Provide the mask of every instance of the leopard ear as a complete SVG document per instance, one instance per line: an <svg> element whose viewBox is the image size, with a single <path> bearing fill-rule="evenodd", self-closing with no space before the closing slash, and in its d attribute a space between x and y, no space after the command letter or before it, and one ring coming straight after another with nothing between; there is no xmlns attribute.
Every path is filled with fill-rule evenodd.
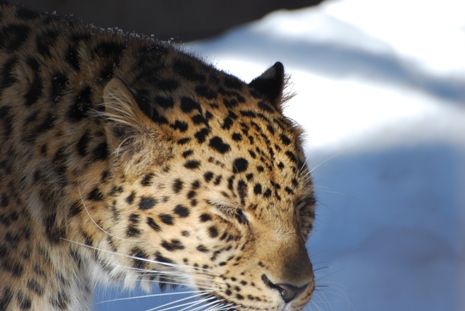
<svg viewBox="0 0 465 311"><path fill-rule="evenodd" d="M267 98L270 102L276 106L280 104L285 83L284 80L284 68L281 62L276 62L273 66L268 69L261 75L250 82L249 86L253 88Z"/></svg>
<svg viewBox="0 0 465 311"><path fill-rule="evenodd" d="M112 154L112 168L123 168L126 175L130 172L136 173L140 173L149 165L157 163L163 163L169 155L169 149L162 141L162 136L155 125L140 109L132 93L124 83L118 79L115 78L107 83L103 91L103 95L105 111L102 114L107 120L105 124L105 132L107 139L107 143Z"/></svg>

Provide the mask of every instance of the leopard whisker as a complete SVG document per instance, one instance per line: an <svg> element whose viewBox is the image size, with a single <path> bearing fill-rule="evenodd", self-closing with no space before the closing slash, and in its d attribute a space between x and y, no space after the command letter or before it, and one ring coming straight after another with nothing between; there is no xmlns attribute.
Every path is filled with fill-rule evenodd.
<svg viewBox="0 0 465 311"><path fill-rule="evenodd" d="M332 293L338 296L343 298L344 300L348 301L347 293L346 292L344 287L341 283L337 282L329 282L328 284L322 285L317 286L318 292L324 294L324 292L328 293ZM323 292L322 288L326 288L325 289ZM331 289L331 291L328 291L328 289Z"/></svg>
<svg viewBox="0 0 465 311"><path fill-rule="evenodd" d="M88 245L87 245L83 243L71 240L64 238L60 238L63 240L81 246L101 252L119 256L127 258L134 259L141 261L150 263L154 263L170 267L182 267L182 265L171 263L170 263L159 261L152 260L145 258L129 255L116 252L103 249Z"/></svg>
<svg viewBox="0 0 465 311"><path fill-rule="evenodd" d="M323 310L320 306L319 307L315 301L311 300L311 304L316 307L317 311L321 311ZM311 310L313 310L313 309L310 305L306 306Z"/></svg>
<svg viewBox="0 0 465 311"><path fill-rule="evenodd" d="M160 285L161 284L173 286L186 286L185 284L180 282L176 282L176 280L170 281L168 279L168 281L157 279L159 280L150 280L151 283L158 284ZM215 287L211 286L211 282L202 282L201 280L197 282L196 283L196 287L201 288L201 290L202 290L208 291L215 290Z"/></svg>
<svg viewBox="0 0 465 311"><path fill-rule="evenodd" d="M144 276L142 277L159 276L179 276L181 277L185 275L184 271L161 270L160 271L154 270L136 268L128 266L122 266L129 270L135 271L138 272ZM204 277L199 277L197 274L196 280L201 282L202 281L211 281L214 276L215 278L215 275L211 273L205 273L201 271L198 271L193 268L189 266L183 266L179 265L179 267L181 267L196 271L202 273L200 274L206 276ZM204 283L197 283L197 285L201 286L205 284L209 284L211 282L206 282Z"/></svg>
<svg viewBox="0 0 465 311"><path fill-rule="evenodd" d="M188 300L196 298L196 299L202 295L194 295L192 296L191 296L179 299L178 300L167 303L164 304L151 309L146 310L149 311L162 311L171 310L175 308L186 306L192 306L193 304L197 304L198 301L197 300L192 302L185 303L173 306L173 304L176 304L183 301L188 301Z"/></svg>
<svg viewBox="0 0 465 311"><path fill-rule="evenodd" d="M326 159L321 161L316 165L310 169L308 171L309 174L313 173L314 171L324 164L338 156L340 156L342 153L342 151L338 151L340 152L337 152L331 156L327 158Z"/></svg>
<svg viewBox="0 0 465 311"><path fill-rule="evenodd" d="M217 276L212 269L201 268L189 266L190 265L174 264L170 264L174 267L182 268L182 269L196 272L199 274L210 277L210 278L204 278L205 280L209 280L213 277ZM177 272L181 275L183 275L185 271L177 271L165 270L155 271L150 269L131 267L133 266L125 266L127 269L135 271L142 273L165 273L169 274L170 273ZM135 256L127 255L130 258L138 260L141 258ZM147 261L152 263L159 264L161 263L159 262L148 259Z"/></svg>
<svg viewBox="0 0 465 311"><path fill-rule="evenodd" d="M316 272L324 269L327 269L331 267L329 266L321 266L323 267L316 268L312 271Z"/></svg>
<svg viewBox="0 0 465 311"><path fill-rule="evenodd" d="M135 271L139 273L141 278L139 281L143 283L148 282L160 285L161 284L171 286L188 286L185 281L181 280L179 281L176 279L181 279L185 276L185 272L186 268L192 270L202 273L202 271L198 271L189 266L178 265L185 271L171 270L153 270L137 268L130 266L118 265L127 270ZM202 277L202 274L197 274L195 287L200 288L204 293L218 288L212 287L212 280L215 276L214 274L210 274L204 273L205 277ZM225 282L218 280L215 284L225 284ZM147 280L147 278L155 278L152 280ZM163 280L163 278L168 278L167 280Z"/></svg>
<svg viewBox="0 0 465 311"><path fill-rule="evenodd" d="M179 307L188 306L189 308L193 305L196 304L197 301L193 301L193 302L182 303L182 304L171 306L167 308L161 309L149 309L146 311L152 311L156 310L159 311L163 311L177 309ZM180 301L175 301L171 303L176 303ZM190 297L188 298L192 299L192 297Z"/></svg>
<svg viewBox="0 0 465 311"><path fill-rule="evenodd" d="M200 309L198 308L200 307L196 307L194 306L198 306L198 305L203 303L203 301L201 300L197 300L199 301L192 302L190 305L186 306L179 310L180 311L187 310L192 311ZM193 308L194 307L196 308Z"/></svg>
<svg viewBox="0 0 465 311"><path fill-rule="evenodd" d="M235 307L237 305L233 304L225 304L221 302L217 304L206 310L204 311L217 311L230 310L230 309ZM244 311L249 309L250 308L245 308Z"/></svg>
<svg viewBox="0 0 465 311"><path fill-rule="evenodd" d="M212 310L219 311L227 309L228 309L236 304L231 303L227 304L226 304L216 297L211 297L213 300L209 303L205 305L203 305L197 308L196 310L210 311Z"/></svg>
<svg viewBox="0 0 465 311"><path fill-rule="evenodd" d="M161 285L162 288L164 285L175 286L185 286L185 284L181 283L173 282L175 281L169 282L171 281L155 280L150 281L155 284ZM198 283L195 285L205 287L207 287L205 286L210 284L204 283L206 284ZM205 290L205 292L212 291L215 289L212 287L210 288Z"/></svg>
<svg viewBox="0 0 465 311"><path fill-rule="evenodd" d="M318 189L318 192L322 193L337 194L335 195L347 196L347 194L343 192L333 191L335 190L330 190L330 188L319 185L320 186L314 186L314 189Z"/></svg>
<svg viewBox="0 0 465 311"><path fill-rule="evenodd" d="M205 299L204 297L200 297L200 299L192 304L192 305L185 307L178 311L186 311L184 310L194 311L201 310L206 307L204 304L205 303L213 299L213 300L217 299L214 297L210 297ZM194 308L192 307L197 306ZM210 303L207 305L208 306ZM199 305L201 306L198 306Z"/></svg>
<svg viewBox="0 0 465 311"><path fill-rule="evenodd" d="M303 173L301 172L306 172L306 164L307 166L306 160L305 163L304 161L298 171L299 172L298 174L299 176Z"/></svg>
<svg viewBox="0 0 465 311"><path fill-rule="evenodd" d="M192 304L192 305L186 307L179 310L180 311L184 311L186 310L193 311L201 309L204 306L197 307L194 309L191 308L200 304L202 304L206 301L209 301L200 296L200 299ZM209 297L212 298L214 297Z"/></svg>
<svg viewBox="0 0 465 311"><path fill-rule="evenodd" d="M235 308L239 306L238 304L231 302L226 303L221 300L218 297L214 296L209 297L214 300L213 301L207 305L203 305L197 309L200 310L204 308L208 308L202 311L205 311L213 310L217 311L226 310L230 310L231 308ZM195 310L190 310L193 311Z"/></svg>
<svg viewBox="0 0 465 311"><path fill-rule="evenodd" d="M217 302L217 303L207 309L203 310L206 311L214 311L212 310L218 311L225 310L225 307L219 302Z"/></svg>
<svg viewBox="0 0 465 311"><path fill-rule="evenodd" d="M205 308L209 308L204 310L204 311L211 310L221 304L221 302L217 300L219 299L215 297L209 297L213 299L213 301L205 305L203 305L191 311L196 311L201 310ZM204 299L206 300L202 302L208 301L208 299Z"/></svg>
<svg viewBox="0 0 465 311"><path fill-rule="evenodd" d="M187 265L175 264L179 267L183 267L202 274L214 277L217 275L215 274L214 274L212 269L200 268L198 268ZM132 267L128 266L127 268L133 270L141 272L153 272L153 270L141 268ZM138 259L138 257L131 256L131 258L136 259ZM158 264L157 260L152 262Z"/></svg>
<svg viewBox="0 0 465 311"><path fill-rule="evenodd" d="M311 301L312 304L320 310L323 310L318 305L318 303L322 303L326 305L330 305L331 303L326 294L332 294L332 296L336 296L340 298L344 301L349 305L349 309L352 309L350 301L344 288L342 284L335 282L328 282L326 279L330 277L338 271L332 271L332 273L327 274L323 276L318 276L315 283L321 283L321 280L325 280L325 285L317 284L315 286L314 297ZM315 272L323 269L332 268L329 266L324 266L314 270Z"/></svg>
<svg viewBox="0 0 465 311"><path fill-rule="evenodd" d="M153 272L146 274L148 275L144 275L144 277L154 277L152 276L159 277L166 277L164 276L171 277L183 277L185 273L177 271L167 272L158 273L158 271L151 271ZM196 286L199 287L209 286L212 282L213 277L202 277L196 276ZM223 284L225 283L220 283Z"/></svg>
<svg viewBox="0 0 465 311"><path fill-rule="evenodd" d="M326 296L324 292L320 291L315 291L313 299L312 298L311 303L319 310L323 310L323 308L319 306L319 303L321 303L324 305L330 305L330 301L329 300Z"/></svg>
<svg viewBox="0 0 465 311"><path fill-rule="evenodd" d="M212 286L212 278L216 276L214 273L204 272L209 270L208 269L202 268L195 268L190 266L171 263L162 262L130 255L120 253L103 249L66 239L62 239L69 242L105 253L108 253L149 263L152 263L176 269L178 270L161 270L157 271L132 267L131 266L119 265L121 267L126 270L136 271L143 274L142 278L152 276L159 279L150 280L151 283L160 285L161 284L172 286L186 286L186 281L175 282L178 280L165 280L167 281L160 280L160 277L179 278L185 277L185 271L197 271L196 283L195 286L202 289L205 292L212 290L218 290L225 291L223 290ZM227 283L216 279L215 284L219 285ZM205 275L205 277L199 277L199 275ZM142 282L149 280L140 280Z"/></svg>
<svg viewBox="0 0 465 311"><path fill-rule="evenodd" d="M151 294L136 296L120 298L111 299L102 301L96 302L96 304L100 304L112 302L123 301L138 299L149 298L177 295L192 294L199 294L203 293L203 291L199 291L194 290L190 291L175 292L167 293L163 293ZM194 297L196 296L191 296Z"/></svg>

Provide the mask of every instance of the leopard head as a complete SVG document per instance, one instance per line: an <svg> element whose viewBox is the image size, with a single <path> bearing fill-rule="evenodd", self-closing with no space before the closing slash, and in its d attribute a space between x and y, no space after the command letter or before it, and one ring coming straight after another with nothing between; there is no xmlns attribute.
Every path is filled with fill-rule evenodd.
<svg viewBox="0 0 465 311"><path fill-rule="evenodd" d="M181 74L174 69L166 69L165 76L174 81L184 78L173 90L161 89L145 82L138 84L135 78L113 78L104 89L104 113L105 133L111 153L110 165L112 178L107 188L116 189L106 201L106 207L97 209L87 202L94 221L109 234L99 248L109 250L99 255L107 264L112 275L141 280L148 283L155 279L163 286L167 284L181 284L200 290L202 301L220 310L301 310L309 300L315 287L313 269L304 245L312 227L315 203L310 176L301 146L300 129L282 114L283 94L285 79L283 65L277 63L249 84L199 63L191 66L190 71ZM186 75L204 77L203 84L194 79L186 79Z"/></svg>

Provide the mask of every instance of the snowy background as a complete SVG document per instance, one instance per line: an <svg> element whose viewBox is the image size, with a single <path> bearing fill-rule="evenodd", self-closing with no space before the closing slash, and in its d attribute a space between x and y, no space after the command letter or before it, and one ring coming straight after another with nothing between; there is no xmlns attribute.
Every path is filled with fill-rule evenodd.
<svg viewBox="0 0 465 311"><path fill-rule="evenodd" d="M297 94L289 104L285 113L306 129L306 154L314 179L319 202L315 230L308 243L309 252L315 267L319 288L307 310L358 311L395 311L465 310L465 1L457 0L430 1L410 0L341 0L324 2L321 6L291 12L283 11L275 12L258 21L233 30L214 40L186 44L186 48L222 69L248 81L257 76L276 61L281 61L292 78L291 90ZM132 299L128 301L100 302L109 299L126 297L128 293L100 289L96 298L95 310L151 310L160 304L176 300L177 296Z"/></svg>

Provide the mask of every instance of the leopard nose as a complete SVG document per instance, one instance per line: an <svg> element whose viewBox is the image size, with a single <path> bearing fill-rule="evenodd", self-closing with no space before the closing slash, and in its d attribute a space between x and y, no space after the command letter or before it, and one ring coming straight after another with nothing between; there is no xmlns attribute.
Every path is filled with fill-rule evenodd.
<svg viewBox="0 0 465 311"><path fill-rule="evenodd" d="M305 285L301 287L297 287L289 284L278 284L276 285L284 301L287 303L291 301L298 296L307 288L308 284Z"/></svg>
<svg viewBox="0 0 465 311"><path fill-rule="evenodd" d="M288 303L300 295L308 287L309 283L299 287L289 284L274 284L270 281L266 275L262 275L262 279L265 283L265 284L271 288L278 290L283 300L287 303Z"/></svg>

